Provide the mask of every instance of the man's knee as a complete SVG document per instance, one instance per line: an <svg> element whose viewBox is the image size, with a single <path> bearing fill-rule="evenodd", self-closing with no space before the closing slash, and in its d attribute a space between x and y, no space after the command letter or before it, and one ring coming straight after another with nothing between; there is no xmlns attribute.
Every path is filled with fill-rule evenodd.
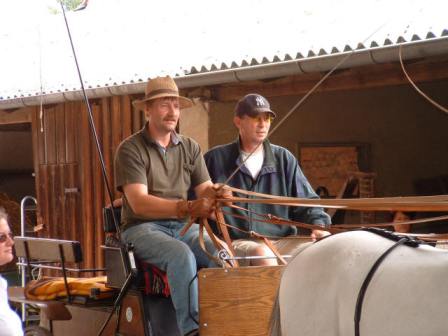
<svg viewBox="0 0 448 336"><path fill-rule="evenodd" d="M175 262L179 263L183 263L196 262L194 254L188 245L182 242L177 240L174 240L166 244L166 255L167 257Z"/></svg>
<svg viewBox="0 0 448 336"><path fill-rule="evenodd" d="M251 256L258 256L267 257L265 258L255 259L251 260L250 265L255 266L271 266L278 265L277 261L274 257L273 259L274 254L273 253L268 247L263 245L260 245L255 247L250 251L249 252Z"/></svg>
<svg viewBox="0 0 448 336"><path fill-rule="evenodd" d="M258 245L249 251L250 255L255 256L268 256L272 255L272 251L266 246L262 245Z"/></svg>

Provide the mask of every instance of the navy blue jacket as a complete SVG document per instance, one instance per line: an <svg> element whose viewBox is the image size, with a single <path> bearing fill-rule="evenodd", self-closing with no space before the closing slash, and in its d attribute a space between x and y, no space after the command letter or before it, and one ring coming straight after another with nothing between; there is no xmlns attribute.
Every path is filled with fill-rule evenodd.
<svg viewBox="0 0 448 336"><path fill-rule="evenodd" d="M319 198L302 172L296 159L291 152L284 148L272 144L267 140L263 142L265 158L261 170L255 181L244 164L227 184L230 186L251 191L280 196L295 197L315 199ZM269 214L283 218L310 224L318 224L326 227L331 224L330 217L320 208L290 207L278 205L247 203L236 203L235 205L251 210L249 213L242 210L223 208L227 211L231 210L233 214L248 216L250 220L238 218L225 214L225 222L246 231L254 231L260 234L268 236L282 237L298 234L296 226L273 225L257 221L260 217L255 214ZM224 183L227 179L241 163L239 140L228 144L215 147L208 151L204 156L207 167L211 178L214 183ZM229 228L230 235L234 239L248 238L249 234ZM300 233L306 233L307 230L298 229ZM233 195L239 197L247 197L243 195Z"/></svg>

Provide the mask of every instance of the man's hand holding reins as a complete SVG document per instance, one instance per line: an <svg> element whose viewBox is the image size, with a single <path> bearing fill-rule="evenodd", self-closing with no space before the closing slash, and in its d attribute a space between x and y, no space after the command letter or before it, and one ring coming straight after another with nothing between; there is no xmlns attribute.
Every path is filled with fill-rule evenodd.
<svg viewBox="0 0 448 336"><path fill-rule="evenodd" d="M177 218L183 218L189 216L193 218L207 218L212 214L215 209L215 201L212 199L204 197L196 200L192 200L188 201L186 200L182 200L178 201L177 206Z"/></svg>
<svg viewBox="0 0 448 336"><path fill-rule="evenodd" d="M233 195L232 191L227 188L226 185L219 183L215 183L212 188L212 189L214 192L214 198L217 199L230 199L234 196ZM224 202L223 201L222 206L229 206L232 204L229 200L228 202Z"/></svg>

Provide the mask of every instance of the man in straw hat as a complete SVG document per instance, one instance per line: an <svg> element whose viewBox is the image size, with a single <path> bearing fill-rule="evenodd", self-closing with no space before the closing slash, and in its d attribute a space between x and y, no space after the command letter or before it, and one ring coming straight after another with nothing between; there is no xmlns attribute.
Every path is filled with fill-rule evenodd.
<svg viewBox="0 0 448 336"><path fill-rule="evenodd" d="M197 284L195 280L190 287L190 282L195 278L197 267L208 267L214 265L201 248L199 244L198 225L193 225L184 236L180 236L180 232L186 222L187 217L208 217L214 209L214 201L218 188L212 184L198 144L190 138L176 133L175 129L180 115L180 109L193 106L192 101L179 95L178 87L171 77L157 77L148 82L144 99L134 102L134 106L144 111L148 121L141 130L123 141L117 149L115 160L115 176L117 189L123 193L122 222L122 237L125 242L133 244L137 256L142 260L156 266L166 272L171 290L171 295L176 312L177 321L182 335L196 335L198 315ZM217 254L209 237L205 234L205 242L208 252ZM187 202L187 192L192 187L198 199Z"/></svg>
<svg viewBox="0 0 448 336"><path fill-rule="evenodd" d="M249 94L240 99L236 106L233 120L238 132L238 137L234 142L213 148L205 154L205 160L211 177L214 182L225 182L244 161L244 163L228 182L229 186L272 195L305 198L318 198L299 166L297 160L291 152L284 148L270 143L267 138L271 124L276 116L266 98L258 94ZM273 244L281 254L294 254L304 241L296 234L305 232L298 232L297 227L293 226L275 225L264 223L262 215L271 215L281 218L317 225L324 227L330 225L330 217L320 208L287 207L278 205L258 204L243 204L248 208L249 213L240 209L231 209L233 214L225 213L225 222L234 227L229 229L236 254L240 256L266 256L273 257L273 253L261 240L251 237L250 231L272 238ZM275 258L257 259L252 258L247 261L247 265L274 265L278 263ZM330 234L322 229L316 229L311 234L314 239ZM280 239L287 236L289 239Z"/></svg>

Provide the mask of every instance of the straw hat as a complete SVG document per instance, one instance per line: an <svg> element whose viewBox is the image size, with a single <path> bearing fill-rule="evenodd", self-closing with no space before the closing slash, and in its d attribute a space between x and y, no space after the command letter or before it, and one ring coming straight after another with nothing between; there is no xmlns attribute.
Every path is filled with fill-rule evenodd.
<svg viewBox="0 0 448 336"><path fill-rule="evenodd" d="M175 97L179 98L180 107L181 109L186 108L193 106L193 102L189 99L185 97L180 96L178 88L174 80L171 77L168 76L164 77L157 77L152 79L148 81L145 91L145 96L143 99L134 101L133 104L136 108L140 110L144 110L145 102L159 98L168 97Z"/></svg>

